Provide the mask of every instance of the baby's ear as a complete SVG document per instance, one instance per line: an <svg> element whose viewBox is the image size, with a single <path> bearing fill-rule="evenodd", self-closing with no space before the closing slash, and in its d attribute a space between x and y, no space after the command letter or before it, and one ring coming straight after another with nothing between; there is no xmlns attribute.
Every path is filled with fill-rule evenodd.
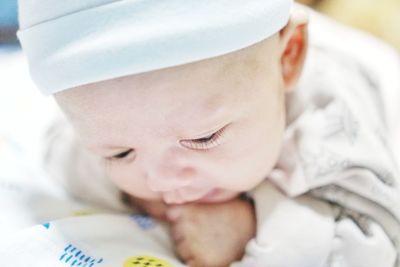
<svg viewBox="0 0 400 267"><path fill-rule="evenodd" d="M295 5L291 12L290 18L287 25L280 31L281 59L282 73L286 92L291 91L295 86L301 74L305 58L307 52L308 40L307 25L308 27L308 16L307 11Z"/></svg>

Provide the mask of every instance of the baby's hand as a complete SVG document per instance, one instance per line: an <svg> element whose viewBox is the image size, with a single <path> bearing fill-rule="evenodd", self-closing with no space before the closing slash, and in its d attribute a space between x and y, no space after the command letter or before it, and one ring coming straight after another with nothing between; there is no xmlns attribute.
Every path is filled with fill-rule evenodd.
<svg viewBox="0 0 400 267"><path fill-rule="evenodd" d="M165 221L167 220L166 216L166 212L168 208L168 205L161 201L153 201L145 200L133 197L134 196L129 196L129 200L132 205L141 211L146 213L153 217L154 218Z"/></svg>
<svg viewBox="0 0 400 267"><path fill-rule="evenodd" d="M222 203L204 204L188 204L170 207L167 212L167 216L171 221L171 233L175 243L175 248L178 255L185 263L191 267L225 267L238 260L243 256L245 247L249 240L255 236L256 224L254 209L250 203L239 199L235 199L230 201Z"/></svg>

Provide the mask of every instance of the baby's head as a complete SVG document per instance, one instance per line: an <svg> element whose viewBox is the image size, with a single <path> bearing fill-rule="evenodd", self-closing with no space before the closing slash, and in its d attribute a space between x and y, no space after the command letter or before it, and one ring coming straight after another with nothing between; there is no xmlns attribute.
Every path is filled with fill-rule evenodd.
<svg viewBox="0 0 400 267"><path fill-rule="evenodd" d="M162 200L167 203L204 202L217 202L227 200L253 188L266 178L279 157L285 123L285 94L293 89L301 71L306 49L306 27L307 19L303 12L294 9L286 26L267 38L250 46L226 54L189 63L80 85L54 94L58 103L72 123L83 145L103 159L106 173L120 189L137 198L152 200Z"/></svg>

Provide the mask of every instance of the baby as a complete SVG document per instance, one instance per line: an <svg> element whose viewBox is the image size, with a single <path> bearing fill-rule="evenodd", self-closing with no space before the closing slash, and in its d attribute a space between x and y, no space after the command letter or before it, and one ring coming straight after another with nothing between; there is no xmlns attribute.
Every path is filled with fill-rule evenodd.
<svg viewBox="0 0 400 267"><path fill-rule="evenodd" d="M19 37L30 62L32 76L44 93L53 95L74 128L81 144L102 162L105 173L128 198L131 203L155 217L169 222L177 254L188 266L309 266L386 267L399 266L397 259L400 218L397 171L385 142L379 106L369 90L372 85L358 70L356 64L333 52L327 57L323 50L316 50L317 65L314 69L312 83L303 91L296 93L307 50L307 15L302 9L291 8L291 0L253 1L165 1L161 4L142 1L94 1L83 4L79 1L54 6L54 10L28 19L28 13L40 9L27 0L20 3L21 30ZM324 73L322 67L333 66L337 73ZM320 84L321 77L328 77L329 84ZM46 45L43 36L54 34ZM348 84L346 76L354 77ZM350 66L344 72L341 66Z"/></svg>
<svg viewBox="0 0 400 267"><path fill-rule="evenodd" d="M305 50L305 31L306 17L293 15L285 29L265 40L248 48L219 57L175 67L84 85L54 94L55 98L74 126L83 144L94 153L104 159L106 173L118 187L132 197L134 202L152 214L163 218L162 211L155 206L157 202L175 206L187 203L219 203L235 199L243 192L247 192L262 182L275 164L280 152L285 123L284 94L292 89L301 71ZM240 255L241 249L255 233L255 223L251 205L242 201L235 201L227 214L222 217L226 204L217 209L207 207L203 214L197 206L191 206L197 211L184 207L167 210L168 218L174 221L173 231L178 253L191 266L225 266L229 262L197 264L197 254L204 255L210 260L213 253L221 260L220 254L229 255L234 252L234 260ZM230 244L221 245L221 236L230 239ZM235 226L227 227L227 222L236 222ZM213 213L219 216L213 224ZM195 263L189 260L195 256ZM226 252L221 253L220 245Z"/></svg>

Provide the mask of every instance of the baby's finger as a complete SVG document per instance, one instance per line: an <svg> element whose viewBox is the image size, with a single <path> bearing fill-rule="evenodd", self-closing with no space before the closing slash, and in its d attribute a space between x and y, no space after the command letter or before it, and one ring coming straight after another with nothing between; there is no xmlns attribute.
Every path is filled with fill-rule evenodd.
<svg viewBox="0 0 400 267"><path fill-rule="evenodd" d="M180 223L173 223L170 227L170 233L172 238L175 243L180 242L182 240L183 240L184 235L179 224Z"/></svg>
<svg viewBox="0 0 400 267"><path fill-rule="evenodd" d="M177 256L184 262L186 263L194 258L192 251L189 244L184 240L175 244L175 248Z"/></svg>
<svg viewBox="0 0 400 267"><path fill-rule="evenodd" d="M184 220L183 217L179 219L178 219L175 221L170 222L170 231L174 240L176 241L182 238L183 237L187 237L188 233L189 235L190 233L188 230L188 225L187 221Z"/></svg>
<svg viewBox="0 0 400 267"><path fill-rule="evenodd" d="M175 242L181 240L179 239L185 238L188 240L190 240L195 236L198 229L196 229L196 225L185 219L183 215L182 216L182 217L176 221L172 222L171 221L170 228L171 236Z"/></svg>
<svg viewBox="0 0 400 267"><path fill-rule="evenodd" d="M195 259L193 258L185 262L186 265L190 267L204 267L204 264L197 263L199 262Z"/></svg>

